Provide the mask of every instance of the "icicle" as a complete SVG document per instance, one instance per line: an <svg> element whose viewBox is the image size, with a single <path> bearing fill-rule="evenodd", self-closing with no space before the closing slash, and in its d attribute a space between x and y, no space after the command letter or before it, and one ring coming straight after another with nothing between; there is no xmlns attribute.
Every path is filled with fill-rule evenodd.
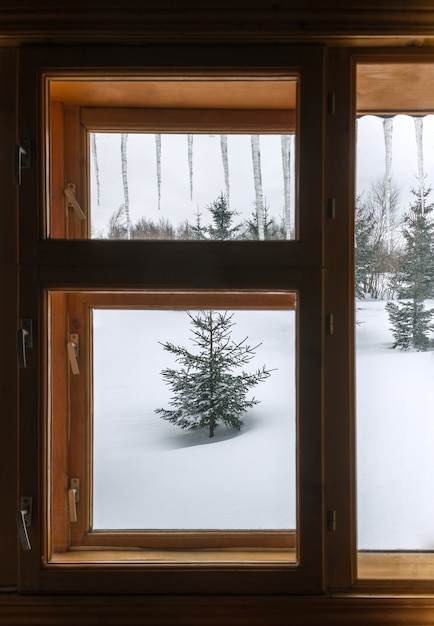
<svg viewBox="0 0 434 626"><path fill-rule="evenodd" d="M265 240L264 223L264 209L261 170L260 153L260 142L259 135L251 135L252 157L254 181L255 193L255 199L257 220L258 236L259 240Z"/></svg>
<svg viewBox="0 0 434 626"><path fill-rule="evenodd" d="M288 135L282 135L281 138L282 164L283 172L284 194L284 217L286 237L288 239L290 238L291 218L290 212L291 192L290 183L291 185L291 137Z"/></svg>
<svg viewBox="0 0 434 626"><path fill-rule="evenodd" d="M161 207L161 134L155 134L156 149L156 153L157 175L157 181L158 203L158 211Z"/></svg>
<svg viewBox="0 0 434 626"><path fill-rule="evenodd" d="M122 174L122 178L124 197L124 210L126 218L127 235L127 239L131 239L131 225L129 209L129 193L128 186L127 163L127 146L128 134L122 132L121 137L121 158Z"/></svg>
<svg viewBox="0 0 434 626"><path fill-rule="evenodd" d="M424 175L423 140L423 121L424 121L422 117L415 117L414 122L417 150L418 172L419 191L421 206L422 215L424 213Z"/></svg>
<svg viewBox="0 0 434 626"><path fill-rule="evenodd" d="M228 152L227 135L221 135L220 138L222 159L224 171L225 185L227 205L229 209L230 206L230 192L229 171Z"/></svg>
<svg viewBox="0 0 434 626"><path fill-rule="evenodd" d="M91 141L91 150L94 163L96 181L97 193L97 205L100 206L100 179L99 172L98 155L97 150L96 133L90 133Z"/></svg>
<svg viewBox="0 0 434 626"><path fill-rule="evenodd" d="M383 118L383 127L385 146L385 210L388 239L388 253L390 254L392 246L391 211L391 199L392 177L392 150L393 128L393 117Z"/></svg>
<svg viewBox="0 0 434 626"><path fill-rule="evenodd" d="M190 187L190 198L192 201L193 191L193 135L189 133L187 137L188 141L188 163L189 167Z"/></svg>

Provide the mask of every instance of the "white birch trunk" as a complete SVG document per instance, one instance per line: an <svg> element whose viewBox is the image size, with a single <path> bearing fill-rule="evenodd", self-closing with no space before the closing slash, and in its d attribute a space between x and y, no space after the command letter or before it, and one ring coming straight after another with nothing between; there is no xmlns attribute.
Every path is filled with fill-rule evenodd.
<svg viewBox="0 0 434 626"><path fill-rule="evenodd" d="M288 135L282 135L281 138L282 164L284 189L284 216L286 239L290 239L291 233L290 234L291 226L291 137Z"/></svg>
<svg viewBox="0 0 434 626"><path fill-rule="evenodd" d="M190 188L190 200L192 200L193 194L193 135L189 133L187 137L188 141L188 162L189 168Z"/></svg>
<svg viewBox="0 0 434 626"><path fill-rule="evenodd" d="M419 192L421 205L422 214L424 214L424 177L425 179L424 170L423 141L423 117L415 117L414 122L416 141L417 151L418 173Z"/></svg>
<svg viewBox="0 0 434 626"><path fill-rule="evenodd" d="M161 207L161 134L155 134L156 151L156 155L157 175L157 185L158 207L159 211Z"/></svg>
<svg viewBox="0 0 434 626"><path fill-rule="evenodd" d="M127 161L127 146L128 134L122 132L121 137L121 156L122 178L124 198L124 209L126 220L127 235L127 239L131 239L131 225L129 209L129 193L128 184Z"/></svg>
<svg viewBox="0 0 434 626"><path fill-rule="evenodd" d="M96 133L91 133L90 138L91 136L91 150L94 163L96 181L97 195L97 205L100 206L100 177L99 172L98 155L97 148Z"/></svg>
<svg viewBox="0 0 434 626"><path fill-rule="evenodd" d="M257 219L258 236L259 240L265 240L264 219L264 208L261 169L260 152L260 142L259 135L252 135L251 138L252 154L253 170L255 194L256 213Z"/></svg>
<svg viewBox="0 0 434 626"><path fill-rule="evenodd" d="M221 135L220 137L222 160L224 172L225 185L225 189L227 204L228 208L230 208L230 192L229 171L228 152L227 135Z"/></svg>
<svg viewBox="0 0 434 626"><path fill-rule="evenodd" d="M391 199L392 177L392 150L393 128L393 117L388 117L383 119L383 126L385 146L385 211L387 234L387 245L388 253L390 254L392 247L392 230L391 225L392 221L391 216Z"/></svg>

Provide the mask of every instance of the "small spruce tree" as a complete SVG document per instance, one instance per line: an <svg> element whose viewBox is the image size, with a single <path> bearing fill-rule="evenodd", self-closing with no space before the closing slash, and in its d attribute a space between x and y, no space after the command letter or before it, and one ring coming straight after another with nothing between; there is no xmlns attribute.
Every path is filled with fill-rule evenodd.
<svg viewBox="0 0 434 626"><path fill-rule="evenodd" d="M434 208L433 204L426 204L426 199L431 190L429 189L421 193L412 192L417 197L404 219L403 235L405 242L405 248L400 259L396 280L398 298L403 301L396 303L388 302L386 306L391 324L396 346L406 350L412 348L422 351L427 350L432 343L428 335L432 331L434 310L425 310L424 301L433 296L434 288L434 225L431 215Z"/></svg>
<svg viewBox="0 0 434 626"><path fill-rule="evenodd" d="M198 215L197 224L191 228L198 239L225 240L232 240L238 238L240 228L241 224L235 225L233 223L234 218L238 212L230 210L226 196L222 192L206 209L211 213L212 219L212 224L203 226L200 221L200 214Z"/></svg>
<svg viewBox="0 0 434 626"><path fill-rule="evenodd" d="M180 369L167 368L162 371L163 380L171 387L173 395L169 403L174 409L156 409L156 413L166 420L184 429L191 430L202 428L207 428L212 438L219 423L240 431L243 424L242 416L250 408L259 403L254 397L248 400L247 395L250 389L270 376L270 371L263 367L252 373L248 373L241 369L253 359L260 344L253 347L247 344L247 337L237 343L231 339L231 330L235 323L232 319L234 313L210 311L202 311L194 315L187 311L192 324L193 344L197 349L194 353L184 347L176 346L169 342L161 344L165 350L175 355L177 361L182 365Z"/></svg>

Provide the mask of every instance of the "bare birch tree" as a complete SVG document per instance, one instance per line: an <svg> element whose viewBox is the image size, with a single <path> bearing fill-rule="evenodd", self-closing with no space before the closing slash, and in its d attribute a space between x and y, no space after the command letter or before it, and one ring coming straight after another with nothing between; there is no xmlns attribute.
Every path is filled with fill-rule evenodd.
<svg viewBox="0 0 434 626"><path fill-rule="evenodd" d="M286 238L289 239L291 234L290 232L291 228L291 215L290 211L291 207L291 135L282 135L281 138L282 166L283 172L284 194L284 220L285 224Z"/></svg>
<svg viewBox="0 0 434 626"><path fill-rule="evenodd" d="M420 199L422 216L424 214L425 204L424 164L423 145L423 121L424 121L422 117L414 117L414 122L416 141L417 152L418 172L418 180L419 192L418 194Z"/></svg>
<svg viewBox="0 0 434 626"><path fill-rule="evenodd" d="M385 211L388 236L387 247L389 255L393 246L392 237L393 237L391 225L391 199L392 177L392 150L393 128L393 117L385 117L383 120L383 125L385 148Z"/></svg>
<svg viewBox="0 0 434 626"><path fill-rule="evenodd" d="M225 184L226 198L228 209L230 206L230 188L229 173L228 150L227 135L220 135L221 150L222 160L224 172Z"/></svg>
<svg viewBox="0 0 434 626"><path fill-rule="evenodd" d="M124 198L124 211L126 219L127 239L131 239L131 223L129 209L129 197L127 164L127 149L128 133L121 133L121 156L122 178Z"/></svg>
<svg viewBox="0 0 434 626"><path fill-rule="evenodd" d="M258 235L259 240L264 240L265 236L264 223L265 219L264 214L264 207L262 183L260 152L260 140L259 135L251 135L252 158L255 194L255 202L257 219Z"/></svg>
<svg viewBox="0 0 434 626"><path fill-rule="evenodd" d="M100 177L98 159L97 142L96 137L96 133L91 133L90 135L91 147L91 151L94 164L96 182L97 194L97 205L100 206Z"/></svg>
<svg viewBox="0 0 434 626"><path fill-rule="evenodd" d="M187 138L188 142L188 161L189 169L190 189L190 200L192 200L193 196L193 136L192 134L188 134Z"/></svg>
<svg viewBox="0 0 434 626"><path fill-rule="evenodd" d="M158 206L158 210L162 209L161 208L161 134L155 134L156 154L157 178L157 186Z"/></svg>

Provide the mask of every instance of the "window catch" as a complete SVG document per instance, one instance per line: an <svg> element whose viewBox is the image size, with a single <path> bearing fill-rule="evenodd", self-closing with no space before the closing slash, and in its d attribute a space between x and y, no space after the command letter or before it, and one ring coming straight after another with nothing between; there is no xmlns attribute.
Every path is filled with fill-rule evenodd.
<svg viewBox="0 0 434 626"><path fill-rule="evenodd" d="M72 478L70 484L70 488L68 491L68 499L70 518L70 522L77 522L77 514L76 505L80 500L80 478Z"/></svg>
<svg viewBox="0 0 434 626"><path fill-rule="evenodd" d="M15 147L14 152L13 175L13 180L15 185L21 185L21 173L23 169L30 169L31 165L30 152L30 141L27 139L22 139Z"/></svg>
<svg viewBox="0 0 434 626"><path fill-rule="evenodd" d="M77 358L79 355L79 335L74 333L69 335L69 341L67 344L67 349L68 357L70 364L72 374L77 375L80 373Z"/></svg>
<svg viewBox="0 0 434 626"><path fill-rule="evenodd" d="M327 314L326 315L326 334L329 335L333 335L334 331L334 318L333 314L329 313Z"/></svg>
<svg viewBox="0 0 434 626"><path fill-rule="evenodd" d="M327 513L327 527L328 531L332 532L336 532L336 510L328 510Z"/></svg>
<svg viewBox="0 0 434 626"><path fill-rule="evenodd" d="M332 197L327 199L327 218L330 219L335 219L335 212L336 214L335 205L335 199L336 198Z"/></svg>
<svg viewBox="0 0 434 626"><path fill-rule="evenodd" d="M72 208L77 215L78 219L83 220L86 218L85 214L81 208L76 198L76 185L73 183L68 183L65 187L64 192L66 199L66 209Z"/></svg>
<svg viewBox="0 0 434 626"><path fill-rule="evenodd" d="M27 364L26 357L26 349L34 347L33 346L32 320L28 318L24 318L20 320L20 327L17 332L17 350L18 364L19 368L26 368Z"/></svg>
<svg viewBox="0 0 434 626"><path fill-rule="evenodd" d="M20 510L16 512L16 520L21 544L24 551L28 551L31 550L31 546L27 530L27 528L31 526L32 508L32 497L26 496L21 496L20 501Z"/></svg>

